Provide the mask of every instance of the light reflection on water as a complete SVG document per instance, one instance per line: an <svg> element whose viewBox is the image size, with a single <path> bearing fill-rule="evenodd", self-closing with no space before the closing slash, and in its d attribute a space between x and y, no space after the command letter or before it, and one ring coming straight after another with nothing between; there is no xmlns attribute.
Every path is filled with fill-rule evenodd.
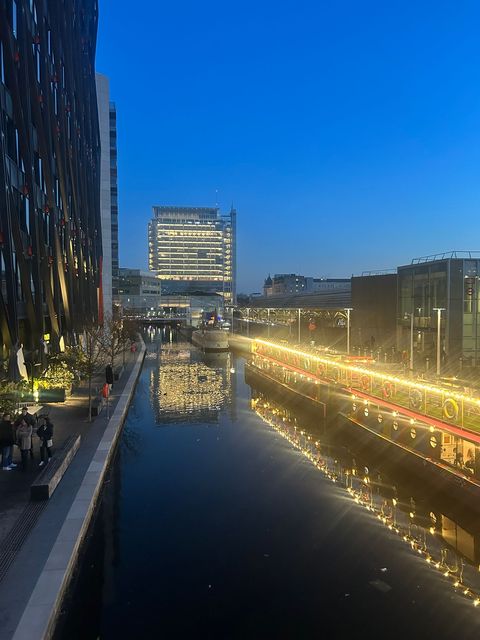
<svg viewBox="0 0 480 640"><path fill-rule="evenodd" d="M332 621L339 629L327 637L342 637L339 627L351 634L360 627L373 638L379 623L395 616L399 630L403 625L405 607L410 607L409 579L402 576L403 563L394 529L407 536L404 547L426 561L429 554L442 569L459 575L459 555L442 556L443 522L440 508L426 507L418 495L410 500L410 494L341 445L328 441L304 416L244 385L242 364L230 354L205 355L165 330L158 349L159 332L152 331L145 366L130 410L117 459L112 470L78 583L66 608L69 612L58 638L195 638L311 638L325 632ZM409 610L419 634L431 628L429 613L436 610L437 585L423 584L431 596L422 600L428 612ZM379 601L369 581L393 582L397 575L395 598ZM387 542L378 535L379 522L392 527ZM355 514L359 504L368 507L366 522ZM436 516L435 535L429 533L430 511ZM388 557L388 580L380 569L384 557ZM451 624L445 626L446 632L457 626L451 614ZM470 527L474 542L478 546L478 534ZM461 582L471 578L467 567ZM324 474L333 485L321 481ZM311 465L297 453L306 455ZM456 603L449 611L459 611Z"/></svg>
<svg viewBox="0 0 480 640"><path fill-rule="evenodd" d="M150 368L150 396L157 424L162 425L181 422L196 422L200 421L211 423L218 421L218 415L221 410L231 403L231 380L230 365L231 355L227 353L201 355L187 343L167 343L161 346L157 355L157 366Z"/></svg>
<svg viewBox="0 0 480 640"><path fill-rule="evenodd" d="M409 547L435 569L451 580L452 587L471 601L475 607L480 605L480 574L479 569L480 547L480 528L478 522L474 524L466 513L465 524L458 515L454 518L442 512L446 505L432 504L420 494L417 500L376 470L355 460L354 454L347 449L332 442L328 435L319 435L306 417L269 398L267 394L252 389L251 409L270 427L298 450L332 482L345 488L349 495L389 529L393 533L399 535Z"/></svg>

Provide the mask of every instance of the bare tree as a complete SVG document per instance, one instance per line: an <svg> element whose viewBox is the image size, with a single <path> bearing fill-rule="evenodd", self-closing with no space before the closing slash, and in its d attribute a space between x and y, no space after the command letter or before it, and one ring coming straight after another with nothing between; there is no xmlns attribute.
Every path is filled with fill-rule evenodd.
<svg viewBox="0 0 480 640"><path fill-rule="evenodd" d="M92 421L92 382L95 375L105 363L104 332L104 328L93 324L88 326L84 330L84 339L81 350L78 351L79 359L77 366L83 377L87 379L88 386L89 409L88 414L89 423Z"/></svg>
<svg viewBox="0 0 480 640"><path fill-rule="evenodd" d="M103 337L102 339L104 352L108 357L110 363L114 368L115 362L115 358L122 353L125 355L125 351L130 341L130 334L127 328L124 324L121 318L112 318L103 326ZM125 358L123 358L123 363L125 363Z"/></svg>

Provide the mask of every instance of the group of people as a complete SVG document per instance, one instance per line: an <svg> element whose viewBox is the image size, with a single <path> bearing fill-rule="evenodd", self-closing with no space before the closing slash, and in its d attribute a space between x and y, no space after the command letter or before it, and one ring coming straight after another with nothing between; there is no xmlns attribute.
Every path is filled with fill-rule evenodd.
<svg viewBox="0 0 480 640"><path fill-rule="evenodd" d="M38 436L40 443L40 467L47 463L52 459L53 436L53 425L48 415L36 417L28 412L28 408L24 406L20 414L13 421L10 413L5 413L0 424L0 441L1 467L3 471L10 471L19 466L13 461L15 446L20 450L21 471L28 471L29 461L34 459L34 436Z"/></svg>

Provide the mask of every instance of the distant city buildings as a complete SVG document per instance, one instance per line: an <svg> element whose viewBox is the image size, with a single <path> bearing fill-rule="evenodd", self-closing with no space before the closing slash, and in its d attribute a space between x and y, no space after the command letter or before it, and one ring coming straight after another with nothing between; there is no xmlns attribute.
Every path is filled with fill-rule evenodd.
<svg viewBox="0 0 480 640"><path fill-rule="evenodd" d="M46 349L57 351L67 344L76 342L86 324L97 321L100 283L101 233L99 202L100 165L100 146L94 69L98 11L96 0L86 0L80 4L72 0L57 3L14 0L0 3L0 347L3 357L20 345L24 346L26 357L33 364L42 362Z"/></svg>
<svg viewBox="0 0 480 640"><path fill-rule="evenodd" d="M109 79L104 75L97 73L96 78L101 153L100 174L100 200L102 239L102 291L103 313L105 318L112 318L114 304L118 303L119 271L118 244L118 203L116 109L114 103L110 102Z"/></svg>
<svg viewBox="0 0 480 640"><path fill-rule="evenodd" d="M344 290L350 288L350 279L338 279L316 278L295 274L275 274L272 279L270 275L265 279L264 286L264 296L273 296L290 294L311 293L323 291Z"/></svg>
<svg viewBox="0 0 480 640"><path fill-rule="evenodd" d="M480 252L453 251L414 259L411 264L400 266L396 269L377 272L367 272L349 279L316 279L294 274L278 274L265 278L263 296L239 296L242 306L264 320L280 317L278 310L299 310L317 319L308 324L312 326L321 322L324 328L345 326L346 312L350 308L350 343L360 350L375 351L380 348L387 352L389 357L415 369L457 373L480 366Z"/></svg>
<svg viewBox="0 0 480 640"><path fill-rule="evenodd" d="M154 216L148 227L149 259L149 269L157 275L162 283L162 293L169 294L209 293L220 294L224 303L234 303L236 299L236 211L232 208L228 214L221 215L218 208L157 206L153 208Z"/></svg>
<svg viewBox="0 0 480 640"><path fill-rule="evenodd" d="M161 304L161 283L160 279L148 271L144 271L137 269L120 268L119 273L119 296L122 307L128 316L129 311L140 315L160 309Z"/></svg>

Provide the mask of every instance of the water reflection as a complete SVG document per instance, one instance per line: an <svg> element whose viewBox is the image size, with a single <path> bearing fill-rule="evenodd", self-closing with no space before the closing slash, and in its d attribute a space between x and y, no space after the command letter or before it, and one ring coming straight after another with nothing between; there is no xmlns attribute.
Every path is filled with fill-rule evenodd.
<svg viewBox="0 0 480 640"><path fill-rule="evenodd" d="M326 434L319 435L314 423L306 416L302 417L300 412L271 399L268 395L252 389L251 408L262 420L303 454L326 476L334 483L339 484L349 493L356 503L362 505L394 534L399 535L413 552L423 557L427 563L450 579L453 587L471 600L476 607L480 604L480 575L477 567L480 561L480 524L468 513L449 513L446 506L439 503L429 503L422 495L410 496L401 485L395 484L376 469L371 468L366 460L358 460L348 448L331 442Z"/></svg>
<svg viewBox="0 0 480 640"><path fill-rule="evenodd" d="M158 363L150 371L150 397L157 425L166 425L172 423L193 423L201 422L213 424L218 422L220 411L232 403L231 353L203 354L187 342L166 342L159 344L156 354Z"/></svg>
<svg viewBox="0 0 480 640"><path fill-rule="evenodd" d="M96 523L79 566L79 578L64 606L65 614L56 634L56 639L135 638L310 638L322 633L330 637L350 637L361 629L372 638L390 622L408 638L413 627L419 637L435 629L437 638L452 637L458 621L468 622L465 612L476 600L478 573L466 558L477 558L479 538L477 523L429 501L352 450L348 443L330 440L320 420L290 405L285 394L278 393L275 398L243 384L243 364L228 354L204 355L166 331L157 350L158 332L153 332L148 357L140 377L115 462L106 482ZM438 582L425 565L423 575L416 574L418 563L402 554L403 538L406 549L448 576L447 580L468 598L459 610L457 600L444 599L439 611ZM371 585L382 579L383 558L389 558L389 580L395 597L372 590ZM422 583L422 591L411 597L411 582ZM292 447L303 453L312 464L305 464ZM211 424L224 424L225 429L204 429ZM321 472L333 483L317 482ZM411 601L422 598L423 606L411 607ZM231 418L238 401L240 419ZM352 500L365 507L365 513L354 506Z"/></svg>

